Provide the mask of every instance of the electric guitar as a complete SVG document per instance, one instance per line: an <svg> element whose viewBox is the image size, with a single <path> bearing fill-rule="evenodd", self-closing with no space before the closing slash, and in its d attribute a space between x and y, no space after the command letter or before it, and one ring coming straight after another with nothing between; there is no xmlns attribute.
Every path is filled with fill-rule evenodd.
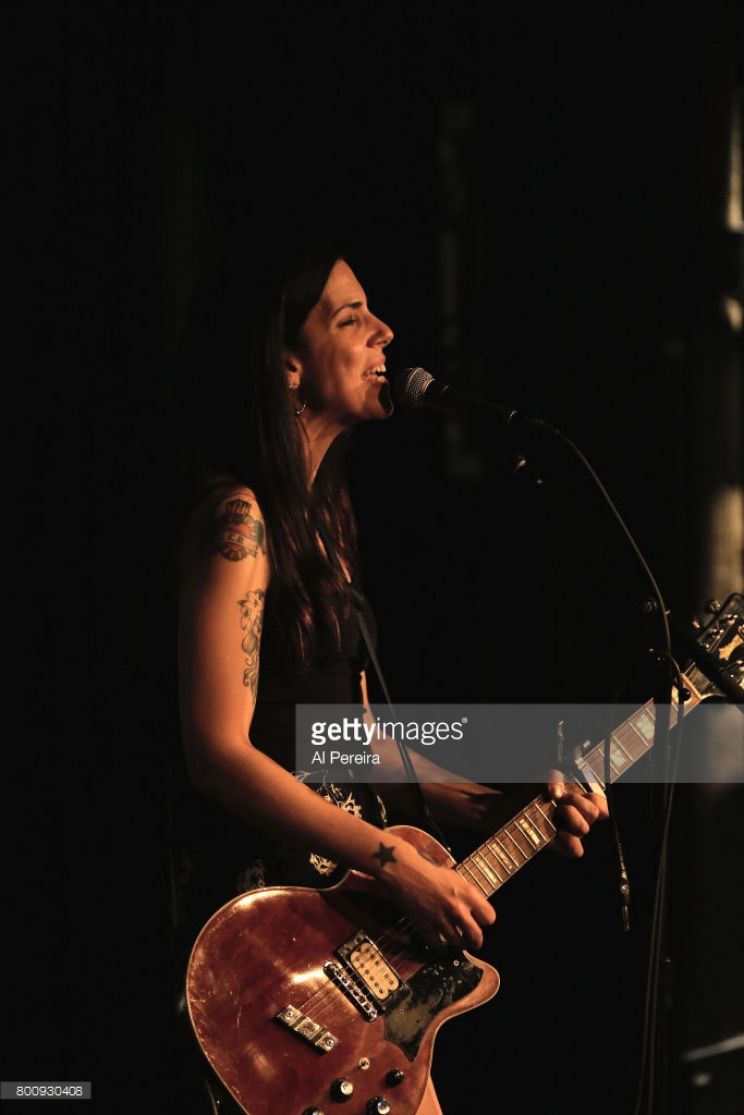
<svg viewBox="0 0 744 1115"><path fill-rule="evenodd" d="M452 949L438 956L425 948L393 905L370 891L369 878L351 870L337 886L324 890L278 886L251 891L228 902L209 919L195 942L187 969L187 1003L193 1031L206 1058L240 1110L253 1115L325 1115L341 1104L347 1115L415 1115L426 1088L436 1033L444 1022L491 999L500 987L497 970L465 952ZM412 844L421 854L437 864L450 865L489 898L555 837L554 803L541 793L458 865L434 838L415 827L397 826L385 831ZM696 642L739 687L744 679L744 598L733 595L698 635ZM656 707L649 701L610 735L609 769L612 783L652 749ZM603 787L606 767L605 742L579 747L572 762L585 785ZM685 714L719 690L697 666L683 675L690 695L684 706ZM670 711L673 726L678 705Z"/></svg>

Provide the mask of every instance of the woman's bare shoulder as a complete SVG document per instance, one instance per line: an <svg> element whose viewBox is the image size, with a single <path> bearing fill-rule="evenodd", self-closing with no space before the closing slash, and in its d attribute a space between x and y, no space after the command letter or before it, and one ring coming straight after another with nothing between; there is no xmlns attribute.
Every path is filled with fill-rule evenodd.
<svg viewBox="0 0 744 1115"><path fill-rule="evenodd" d="M197 550L203 554L207 552L220 555L229 561L236 562L266 553L266 534L263 516L253 489L231 477L222 477L206 486L197 494L185 524L181 540L181 553Z"/></svg>

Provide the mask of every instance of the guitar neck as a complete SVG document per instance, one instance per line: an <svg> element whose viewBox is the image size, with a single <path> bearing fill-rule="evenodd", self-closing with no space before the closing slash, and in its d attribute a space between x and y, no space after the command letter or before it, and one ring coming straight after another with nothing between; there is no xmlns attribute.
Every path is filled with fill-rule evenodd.
<svg viewBox="0 0 744 1115"><path fill-rule="evenodd" d="M496 893L500 887L554 839L557 829L554 819L556 805L547 795L539 794L455 868L461 876L473 883L489 898ZM654 742L656 711L653 701L648 701L610 734L609 763L610 782L613 783L649 752ZM602 789L605 785L606 757L604 741L596 745L586 744L573 761L590 788ZM703 698L688 678L684 676L690 696L683 706L685 715L698 705ZM674 727L678 717L678 704L670 707L670 726Z"/></svg>

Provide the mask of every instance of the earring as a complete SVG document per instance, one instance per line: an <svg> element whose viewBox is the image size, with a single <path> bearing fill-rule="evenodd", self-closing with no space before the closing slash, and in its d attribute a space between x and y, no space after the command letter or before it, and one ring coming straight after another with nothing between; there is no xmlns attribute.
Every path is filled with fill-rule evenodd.
<svg viewBox="0 0 744 1115"><path fill-rule="evenodd" d="M295 407L294 412L295 416L297 417L301 416L304 412L307 406L306 398L299 409ZM299 384L294 383L289 385L290 391L297 391Z"/></svg>

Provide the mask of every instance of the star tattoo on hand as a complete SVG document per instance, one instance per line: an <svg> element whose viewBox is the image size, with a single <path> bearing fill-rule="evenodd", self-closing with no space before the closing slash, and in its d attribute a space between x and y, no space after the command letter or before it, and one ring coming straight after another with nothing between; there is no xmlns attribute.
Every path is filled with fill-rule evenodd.
<svg viewBox="0 0 744 1115"><path fill-rule="evenodd" d="M387 863L392 863L396 862L394 854L394 846L386 846L382 843L380 843L378 851L372 854L372 858L375 858L379 860L381 866L383 866Z"/></svg>

